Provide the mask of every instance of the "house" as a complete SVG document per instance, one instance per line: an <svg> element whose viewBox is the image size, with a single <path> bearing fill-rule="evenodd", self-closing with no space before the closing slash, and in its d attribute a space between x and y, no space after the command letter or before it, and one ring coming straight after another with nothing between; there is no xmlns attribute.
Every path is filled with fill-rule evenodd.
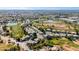
<svg viewBox="0 0 79 59"><path fill-rule="evenodd" d="M4 32L2 27L4 26L0 26L0 34L2 34Z"/></svg>

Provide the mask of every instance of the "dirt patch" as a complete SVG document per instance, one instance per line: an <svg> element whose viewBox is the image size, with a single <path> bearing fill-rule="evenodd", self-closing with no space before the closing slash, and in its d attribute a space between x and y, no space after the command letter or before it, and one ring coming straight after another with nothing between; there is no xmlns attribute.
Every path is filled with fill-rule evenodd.
<svg viewBox="0 0 79 59"><path fill-rule="evenodd" d="M63 46L63 49L66 51L79 51L79 49L77 48L72 47L66 44Z"/></svg>
<svg viewBox="0 0 79 59"><path fill-rule="evenodd" d="M79 40L75 40L75 41L72 42L76 44L79 45Z"/></svg>

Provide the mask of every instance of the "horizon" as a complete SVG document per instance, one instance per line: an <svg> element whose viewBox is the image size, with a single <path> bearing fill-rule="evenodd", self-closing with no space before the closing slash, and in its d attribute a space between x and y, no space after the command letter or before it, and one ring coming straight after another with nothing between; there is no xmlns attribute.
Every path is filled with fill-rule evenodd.
<svg viewBox="0 0 79 59"><path fill-rule="evenodd" d="M0 10L79 10L79 7L0 7Z"/></svg>

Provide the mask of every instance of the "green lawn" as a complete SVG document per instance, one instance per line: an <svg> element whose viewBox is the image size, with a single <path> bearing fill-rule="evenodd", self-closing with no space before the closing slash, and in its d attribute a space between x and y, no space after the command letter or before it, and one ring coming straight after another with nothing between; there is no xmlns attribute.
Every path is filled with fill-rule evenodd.
<svg viewBox="0 0 79 59"><path fill-rule="evenodd" d="M56 45L60 45L61 47L65 44L66 44L72 47L79 48L79 45L76 44L69 40L65 38L54 38L50 40L49 39L49 44Z"/></svg>
<svg viewBox="0 0 79 59"><path fill-rule="evenodd" d="M65 44L71 46L69 47L79 48L79 45L75 44L71 41L65 38L53 38L49 40L45 39L46 40L41 40L36 44L32 45L34 44L30 45L30 46L32 50L38 50L45 46L51 46L51 47L55 45L57 45L63 48L63 47Z"/></svg>
<svg viewBox="0 0 79 59"><path fill-rule="evenodd" d="M20 25L21 24L18 24L11 27L11 33L12 37L17 38L15 39L20 39L21 38L25 35L23 29Z"/></svg>

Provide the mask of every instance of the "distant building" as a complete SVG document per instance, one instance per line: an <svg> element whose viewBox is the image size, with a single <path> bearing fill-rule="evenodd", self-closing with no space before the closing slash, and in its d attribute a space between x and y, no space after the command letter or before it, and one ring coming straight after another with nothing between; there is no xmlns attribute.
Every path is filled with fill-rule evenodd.
<svg viewBox="0 0 79 59"><path fill-rule="evenodd" d="M79 17L75 16L74 17L70 17L68 18L74 20L79 19Z"/></svg>

